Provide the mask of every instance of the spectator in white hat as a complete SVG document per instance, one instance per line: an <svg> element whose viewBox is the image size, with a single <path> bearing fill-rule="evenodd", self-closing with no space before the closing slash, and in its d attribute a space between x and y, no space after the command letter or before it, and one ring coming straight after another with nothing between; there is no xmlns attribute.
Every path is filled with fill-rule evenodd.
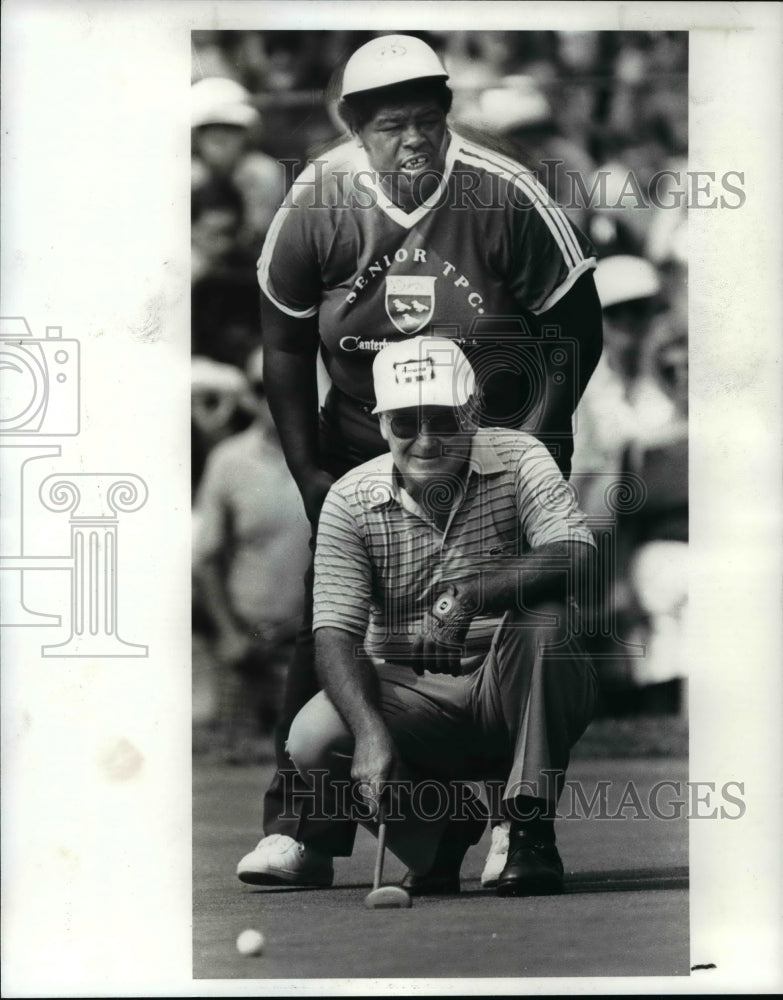
<svg viewBox="0 0 783 1000"><path fill-rule="evenodd" d="M511 155L534 170L550 194L580 229L587 224L587 212L580 200L574 176L586 178L595 170L595 164L583 148L560 133L549 100L533 76L525 75L510 75L503 78L499 85L485 89L471 102L467 103L459 117L460 123L487 135L495 136L507 146Z"/></svg>
<svg viewBox="0 0 783 1000"><path fill-rule="evenodd" d="M251 147L260 126L260 114L252 102L250 93L237 82L226 78L210 77L198 81L191 86L191 118L192 140L191 184L194 191L214 179L230 179L241 192L244 205L243 226L239 241L257 255L275 211L284 192L284 178L281 166L272 158Z"/></svg>
<svg viewBox="0 0 783 1000"><path fill-rule="evenodd" d="M603 308L605 351L575 414L575 446L573 473L579 476L581 502L589 514L604 514L603 494L619 471L623 453L628 444L671 418L674 404L649 375L646 360L653 321L661 309L661 280L655 267L643 258L630 255L617 255L600 260L596 272L596 283Z"/></svg>

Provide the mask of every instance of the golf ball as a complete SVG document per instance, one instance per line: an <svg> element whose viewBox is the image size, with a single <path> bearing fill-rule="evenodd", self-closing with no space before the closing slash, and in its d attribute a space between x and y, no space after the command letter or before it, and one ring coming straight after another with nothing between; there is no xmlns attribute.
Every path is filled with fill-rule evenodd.
<svg viewBox="0 0 783 1000"><path fill-rule="evenodd" d="M240 954L246 956L256 956L262 953L264 946L264 938L260 931L253 929L244 929L238 936L236 944L237 949Z"/></svg>

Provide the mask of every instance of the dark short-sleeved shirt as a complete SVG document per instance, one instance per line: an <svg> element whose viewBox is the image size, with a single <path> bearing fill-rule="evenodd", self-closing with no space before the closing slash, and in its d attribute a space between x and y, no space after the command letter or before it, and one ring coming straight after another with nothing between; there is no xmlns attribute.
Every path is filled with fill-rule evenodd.
<svg viewBox="0 0 783 1000"><path fill-rule="evenodd" d="M317 315L327 372L340 390L359 399L373 401L371 365L375 355L386 343L420 333L437 333L474 348L494 339L498 330L519 330L518 319L547 312L595 262L593 248L549 196L530 169L453 133L448 144L444 175L435 194L410 214L391 203L361 148L353 141L342 144L321 160L315 161L297 178L272 223L258 265L259 284L267 296L286 314L302 318Z"/></svg>

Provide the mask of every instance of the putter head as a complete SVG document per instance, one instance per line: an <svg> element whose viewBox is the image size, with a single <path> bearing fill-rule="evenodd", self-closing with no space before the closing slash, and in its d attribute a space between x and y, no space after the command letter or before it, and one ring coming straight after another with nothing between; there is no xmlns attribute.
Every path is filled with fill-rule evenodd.
<svg viewBox="0 0 783 1000"><path fill-rule="evenodd" d="M410 908L412 904L411 897L402 887L396 886L383 886L370 892L365 899L365 906L371 909L400 908Z"/></svg>

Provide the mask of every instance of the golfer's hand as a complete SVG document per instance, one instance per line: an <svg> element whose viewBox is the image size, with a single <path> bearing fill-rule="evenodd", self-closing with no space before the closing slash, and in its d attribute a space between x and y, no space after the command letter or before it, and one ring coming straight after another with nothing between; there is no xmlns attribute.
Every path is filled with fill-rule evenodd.
<svg viewBox="0 0 783 1000"><path fill-rule="evenodd" d="M422 634L414 639L411 665L416 673L420 674L427 670L434 673L442 673L460 676L460 662L465 652L465 638L474 613L474 602L467 592L458 592L457 587L452 585L440 594L422 621Z"/></svg>
<svg viewBox="0 0 783 1000"><path fill-rule="evenodd" d="M358 783L358 789L368 808L371 818L377 816L381 797L386 784L390 779L396 763L396 751L390 735L384 726L379 725L374 727L366 733L356 738L351 773L352 779Z"/></svg>

